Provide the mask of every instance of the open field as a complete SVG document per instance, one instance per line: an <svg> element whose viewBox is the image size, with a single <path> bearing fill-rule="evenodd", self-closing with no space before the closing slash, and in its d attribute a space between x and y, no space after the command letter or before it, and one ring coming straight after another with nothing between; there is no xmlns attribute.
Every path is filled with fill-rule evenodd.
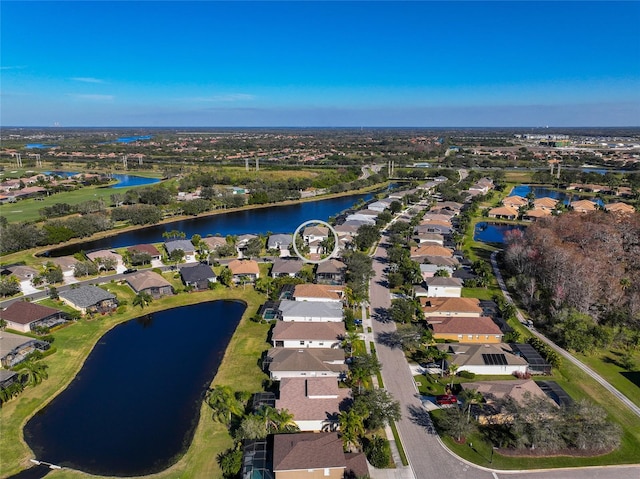
<svg viewBox="0 0 640 479"><path fill-rule="evenodd" d="M139 307L126 306L124 312L90 320L82 320L54 332L56 353L43 360L48 366L49 379L35 387L26 389L19 397L5 404L0 411L0 420L3 426L0 441L2 456L0 463L0 476L5 477L31 465L28 460L33 455L22 438L22 429L30 417L58 394L64 390L78 372L97 340L115 325L145 314L180 306L216 300L229 299L242 300L247 304L247 308L226 351L214 383L231 385L236 390L259 391L266 376L260 369L256 360L269 346L266 340L269 325L254 323L248 320L265 299L251 288L227 288L217 290L194 293L186 293L154 301L142 311ZM203 403L200 420L192 443L185 455L171 468L153 476L158 478L191 477L221 477L216 460L216 454L223 451L232 444L226 429L212 420L209 408ZM84 477L85 475L72 471L64 470L51 473L51 477Z"/></svg>

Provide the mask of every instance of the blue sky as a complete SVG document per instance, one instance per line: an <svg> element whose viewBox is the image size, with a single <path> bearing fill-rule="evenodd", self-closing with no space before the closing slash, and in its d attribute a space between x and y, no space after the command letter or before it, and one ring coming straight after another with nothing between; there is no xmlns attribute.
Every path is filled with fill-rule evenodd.
<svg viewBox="0 0 640 479"><path fill-rule="evenodd" d="M0 126L386 126L640 126L640 2L546 1L309 2L109 1L17 2L1 1Z"/></svg>

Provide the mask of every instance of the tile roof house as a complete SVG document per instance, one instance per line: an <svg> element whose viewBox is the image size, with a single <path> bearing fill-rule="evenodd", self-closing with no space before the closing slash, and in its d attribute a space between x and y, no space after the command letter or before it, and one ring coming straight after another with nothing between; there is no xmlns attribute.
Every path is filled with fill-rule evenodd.
<svg viewBox="0 0 640 479"><path fill-rule="evenodd" d="M318 263L316 270L316 281L319 283L336 285L337 284L345 284L346 264L334 258Z"/></svg>
<svg viewBox="0 0 640 479"><path fill-rule="evenodd" d="M516 209L520 208L522 206L528 205L529 202L528 199L518 195L515 195L506 197L501 201L504 206L512 207Z"/></svg>
<svg viewBox="0 0 640 479"><path fill-rule="evenodd" d="M473 344L451 343L449 344L437 344L438 349L449 354L447 361L448 364L454 364L458 367L457 371L468 371L476 374L485 375L511 375L515 373L526 373L528 370L528 362L523 358L513 353L513 350L505 343L495 344L486 343L478 344Z"/></svg>
<svg viewBox="0 0 640 479"><path fill-rule="evenodd" d="M23 281L30 280L39 275L39 271L34 268L28 266L20 265L15 265L13 266L7 266L5 269L9 271L18 278L19 281Z"/></svg>
<svg viewBox="0 0 640 479"><path fill-rule="evenodd" d="M318 301L302 301L282 300L278 308L278 316L282 321L313 322L343 322L343 308L342 304L338 302Z"/></svg>
<svg viewBox="0 0 640 479"><path fill-rule="evenodd" d="M524 220L530 221L534 221L538 219L547 217L552 216L552 211L548 209L532 209L523 213L522 218Z"/></svg>
<svg viewBox="0 0 640 479"><path fill-rule="evenodd" d="M585 213L597 210L598 206L597 204L589 200L577 200L579 201L574 201L570 203L570 207L575 211L582 213Z"/></svg>
<svg viewBox="0 0 640 479"><path fill-rule="evenodd" d="M338 285L330 285L320 284L307 283L295 285L294 289L293 298L297 301L317 301L338 302L342 302L344 295L344 286Z"/></svg>
<svg viewBox="0 0 640 479"><path fill-rule="evenodd" d="M278 381L283 378L292 377L326 377L339 378L344 377L349 368L345 363L345 355L343 349L319 348L305 348L301 349L289 348L272 348L267 353L264 364L268 369L271 379Z"/></svg>
<svg viewBox="0 0 640 479"><path fill-rule="evenodd" d="M46 351L51 345L47 342L34 339L30 337L24 336L3 331L0 334L0 365L5 368L9 369L23 361L32 353L36 351Z"/></svg>
<svg viewBox="0 0 640 479"><path fill-rule="evenodd" d="M605 205L605 210L608 212L614 213L631 214L635 213L635 208L631 205L621 202L615 202L617 203L612 203Z"/></svg>
<svg viewBox="0 0 640 479"><path fill-rule="evenodd" d="M559 201L556 199L549 197L541 197L543 198L538 198L534 200L534 209L551 210L555 209Z"/></svg>
<svg viewBox="0 0 640 479"><path fill-rule="evenodd" d="M483 314L483 310L478 299L474 298L450 297L419 297L420 303L425 317L438 316L456 316L479 317Z"/></svg>
<svg viewBox="0 0 640 479"><path fill-rule="evenodd" d="M484 316L478 317L448 316L450 317L431 317L427 318L427 323L432 330L434 339L440 339L457 341L461 343L499 343L502 341L503 333L496 323L489 317Z"/></svg>
<svg viewBox="0 0 640 479"><path fill-rule="evenodd" d="M518 215L518 210L512 207L508 206L503 206L501 207L493 208L489 210L488 215L490 218L494 218L507 219L512 220L517 219Z"/></svg>
<svg viewBox="0 0 640 479"><path fill-rule="evenodd" d="M205 237L200 240L207 246L210 251L214 251L217 247L224 246L228 243L225 238L220 236L208 236L210 237Z"/></svg>
<svg viewBox="0 0 640 479"><path fill-rule="evenodd" d="M116 296L96 286L88 285L60 292L59 296L61 300L73 308L80 311L83 315L89 312L93 312L104 313L112 311L117 308L118 304Z"/></svg>
<svg viewBox="0 0 640 479"><path fill-rule="evenodd" d="M186 262L196 262L195 252L195 248L190 240L182 239L173 240L167 241L164 244L166 250L169 255L176 250L182 250L184 253L184 258Z"/></svg>
<svg viewBox="0 0 640 479"><path fill-rule="evenodd" d="M341 438L334 432L314 433L278 434L273 436L273 469L276 479L301 479L306 478L313 479L321 477L332 479L343 479L346 469L346 461Z"/></svg>
<svg viewBox="0 0 640 479"><path fill-rule="evenodd" d="M141 244L137 245L131 246L127 248L127 251L132 252L144 253L149 254L152 260L160 260L162 256L159 250L152 244Z"/></svg>
<svg viewBox="0 0 640 479"><path fill-rule="evenodd" d="M275 325L270 336L274 347L297 348L303 347L312 348L335 348L339 347L342 337L346 334L344 323L328 322L310 322L306 323L298 322L289 322L279 321Z"/></svg>
<svg viewBox="0 0 640 479"><path fill-rule="evenodd" d="M283 378L279 385L279 398L276 402L275 408L280 410L285 409L291 413L295 422L301 431L335 431L338 426L338 414L348 408L352 402L352 394L350 388L339 388L336 378Z"/></svg>
<svg viewBox="0 0 640 479"><path fill-rule="evenodd" d="M297 258L276 258L273 263L272 268L270 272L271 277L275 278L280 277L295 277L301 271L304 264L303 261Z"/></svg>
<svg viewBox="0 0 640 479"><path fill-rule="evenodd" d="M246 279L253 282L260 276L259 264L253 260L244 260L236 259L229 262L228 267L232 273L234 283L238 283Z"/></svg>
<svg viewBox="0 0 640 479"><path fill-rule="evenodd" d="M217 278L211 267L201 263L198 263L192 266L185 266L180 269L180 274L183 282L186 286L190 286L197 290L203 290L208 289L210 284L215 283Z"/></svg>
<svg viewBox="0 0 640 479"><path fill-rule="evenodd" d="M422 258L426 256L434 256L453 257L453 250L436 244L426 243L410 249L410 256L412 259L417 258Z"/></svg>
<svg viewBox="0 0 640 479"><path fill-rule="evenodd" d="M145 270L126 276L126 282L136 293L145 292L151 295L154 299L173 294L173 287L166 279L156 272Z"/></svg>
<svg viewBox="0 0 640 479"><path fill-rule="evenodd" d="M454 268L450 266L446 266L433 264L429 263L420 263L420 270L423 280L434 276L437 271L441 270L445 270L450 276L454 274Z"/></svg>
<svg viewBox="0 0 640 479"><path fill-rule="evenodd" d="M101 251L96 251L86 254L87 258L95 263L99 258L110 259L115 261L117 265L123 265L123 259L121 255L109 250L99 250Z"/></svg>
<svg viewBox="0 0 640 479"><path fill-rule="evenodd" d="M37 327L45 327L49 328L62 323L66 322L66 316L63 312L56 309L25 301L16 301L11 304L4 310L0 312L0 318L7 322L6 328L22 332L31 332Z"/></svg>

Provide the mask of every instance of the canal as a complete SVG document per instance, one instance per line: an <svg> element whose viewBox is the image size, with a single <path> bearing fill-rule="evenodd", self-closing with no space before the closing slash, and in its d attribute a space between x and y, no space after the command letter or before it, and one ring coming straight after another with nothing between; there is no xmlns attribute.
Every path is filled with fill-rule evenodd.
<svg viewBox="0 0 640 479"><path fill-rule="evenodd" d="M99 475L116 476L134 476L162 471L177 461L189 447L198 423L203 397L218 369L228 344L245 309L244 303L233 301L214 301L158 312L120 324L104 335L98 342L78 374L66 389L28 422L24 430L25 439L38 460Z"/></svg>

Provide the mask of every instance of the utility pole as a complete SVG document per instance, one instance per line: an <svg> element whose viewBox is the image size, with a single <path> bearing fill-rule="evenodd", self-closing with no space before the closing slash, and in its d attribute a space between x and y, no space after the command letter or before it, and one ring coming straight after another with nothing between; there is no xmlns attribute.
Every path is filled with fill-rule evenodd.
<svg viewBox="0 0 640 479"><path fill-rule="evenodd" d="M127 168L128 155L123 155L122 157L122 161L124 169L126 170Z"/></svg>

